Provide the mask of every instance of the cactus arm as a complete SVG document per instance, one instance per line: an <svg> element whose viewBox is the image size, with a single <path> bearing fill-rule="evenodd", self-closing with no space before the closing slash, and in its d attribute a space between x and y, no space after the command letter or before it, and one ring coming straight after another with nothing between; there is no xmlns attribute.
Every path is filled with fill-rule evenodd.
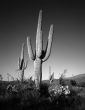
<svg viewBox="0 0 85 110"><path fill-rule="evenodd" d="M22 59L21 61L20 70L22 70L24 65L24 60Z"/></svg>
<svg viewBox="0 0 85 110"><path fill-rule="evenodd" d="M24 50L25 44L23 42L22 47L21 56L21 60L24 59Z"/></svg>
<svg viewBox="0 0 85 110"><path fill-rule="evenodd" d="M27 67L28 63L28 60L25 65L25 61L24 64L24 71Z"/></svg>
<svg viewBox="0 0 85 110"><path fill-rule="evenodd" d="M28 62L27 60L25 68L27 68L28 64Z"/></svg>
<svg viewBox="0 0 85 110"><path fill-rule="evenodd" d="M45 52L46 50L46 55L45 56L42 60L43 62L47 60L49 58L51 51L52 44L53 36L53 25L51 25L50 28L48 39L46 48Z"/></svg>
<svg viewBox="0 0 85 110"><path fill-rule="evenodd" d="M19 56L18 62L19 68L20 69L21 60Z"/></svg>
<svg viewBox="0 0 85 110"><path fill-rule="evenodd" d="M50 77L50 84L54 79L54 71Z"/></svg>
<svg viewBox="0 0 85 110"><path fill-rule="evenodd" d="M17 70L21 70L23 66L23 59L22 59L19 64L19 69Z"/></svg>
<svg viewBox="0 0 85 110"><path fill-rule="evenodd" d="M27 37L27 42L28 54L30 59L33 60L35 59L34 56L32 48L31 41L30 37Z"/></svg>
<svg viewBox="0 0 85 110"><path fill-rule="evenodd" d="M19 57L19 63L18 61L19 66L19 70L21 70L23 66L24 58L24 48L25 44L23 42L22 46L21 55L21 57Z"/></svg>
<svg viewBox="0 0 85 110"><path fill-rule="evenodd" d="M42 53L43 44L42 39L42 29L41 31L42 25L41 26L42 18L42 10L40 10L39 14L38 23L36 37L36 56L40 57Z"/></svg>

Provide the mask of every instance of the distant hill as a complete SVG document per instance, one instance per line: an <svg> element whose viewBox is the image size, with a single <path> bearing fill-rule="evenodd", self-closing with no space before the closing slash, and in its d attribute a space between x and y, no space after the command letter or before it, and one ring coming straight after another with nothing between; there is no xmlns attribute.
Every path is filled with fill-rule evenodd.
<svg viewBox="0 0 85 110"><path fill-rule="evenodd" d="M85 84L85 72L84 74L80 74L72 77L68 77L68 79L66 76L65 80L68 85L70 82L70 80L74 80L79 83L80 83L84 82ZM53 83L55 84L59 84L59 79L54 79ZM49 84L49 80L43 80L43 82Z"/></svg>
<svg viewBox="0 0 85 110"><path fill-rule="evenodd" d="M78 83L85 82L85 73L82 73L84 74L80 74L69 78L67 79L71 79L77 81Z"/></svg>

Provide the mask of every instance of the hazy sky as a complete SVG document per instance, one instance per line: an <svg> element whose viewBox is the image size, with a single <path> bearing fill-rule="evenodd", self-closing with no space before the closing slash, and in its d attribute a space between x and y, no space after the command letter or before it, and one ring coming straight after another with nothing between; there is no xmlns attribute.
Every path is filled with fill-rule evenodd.
<svg viewBox="0 0 85 110"><path fill-rule="evenodd" d="M20 1L21 2L16 1L6 2L4 1L0 3L0 75L1 73L6 81L7 77L7 73L11 73L10 74L15 77L18 77L18 72L16 71L18 68L18 57L20 56L21 48L23 41L26 45L26 40L27 36L30 36L32 41L33 51L35 48L35 39L36 35L37 23L39 11L41 8L43 11L43 16L42 27L43 31L44 47L45 48L48 36L49 28L52 23L54 26L54 32L52 49L51 54L48 60L49 61L44 62L43 65L43 79L44 79L48 78L49 72L49 66L51 66L51 72L55 72L55 77L58 77L60 72L61 74L65 68L66 69L68 70L66 75L69 76L78 74L85 73L85 4L76 0L76 2L68 0L61 1L56 0L49 1L51 0L41 0L34 2L34 0L27 0L30 2ZM28 57L27 50L27 45L25 48L25 60L29 61L28 66L28 68L25 72L25 76L28 77L28 76L33 74L33 62L29 60L29 55Z"/></svg>

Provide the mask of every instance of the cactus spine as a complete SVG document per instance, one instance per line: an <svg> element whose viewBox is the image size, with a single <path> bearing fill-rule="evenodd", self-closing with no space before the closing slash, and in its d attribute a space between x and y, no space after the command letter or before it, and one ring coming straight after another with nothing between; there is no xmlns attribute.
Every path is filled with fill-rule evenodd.
<svg viewBox="0 0 85 110"><path fill-rule="evenodd" d="M21 57L21 59L19 56L19 70L21 73L21 82L25 81L24 80L24 71L27 67L27 61L25 64L24 57L24 45L25 47L24 43L22 46Z"/></svg>
<svg viewBox="0 0 85 110"><path fill-rule="evenodd" d="M43 45L42 30L42 24L41 26L42 18L42 10L40 10L39 14L38 23L36 37L36 51L34 55L33 52L31 44L31 40L30 37L27 37L27 44L28 50L29 58L34 61L34 67L35 81L36 87L39 88L41 83L42 77L42 63L46 61L49 57L51 52L52 43L53 33L53 25L50 26L49 34L48 39L47 45L45 50L43 50Z"/></svg>

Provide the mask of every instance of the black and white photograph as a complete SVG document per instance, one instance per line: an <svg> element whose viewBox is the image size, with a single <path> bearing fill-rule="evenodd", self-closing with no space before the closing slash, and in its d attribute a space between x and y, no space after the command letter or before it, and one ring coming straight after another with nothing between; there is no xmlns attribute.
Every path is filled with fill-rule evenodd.
<svg viewBox="0 0 85 110"><path fill-rule="evenodd" d="M0 3L0 110L85 110L85 4L83 0L19 0L15 1L10 0L6 1L2 0Z"/></svg>

